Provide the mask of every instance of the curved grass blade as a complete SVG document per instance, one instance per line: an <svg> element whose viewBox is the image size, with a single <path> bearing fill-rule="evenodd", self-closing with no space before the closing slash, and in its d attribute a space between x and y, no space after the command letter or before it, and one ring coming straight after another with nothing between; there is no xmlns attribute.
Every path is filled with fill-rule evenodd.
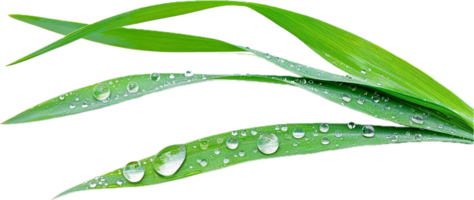
<svg viewBox="0 0 474 200"><path fill-rule="evenodd" d="M424 110L407 102L369 88L349 84L287 76L241 75L216 75L194 74L190 72L184 74L161 74L157 73L122 77L108 80L60 95L31 108L4 122L6 124L18 123L42 120L84 112L112 105L148 94L179 86L211 80L223 79L253 81L284 84L295 86L311 92L329 100L355 110L383 119L407 126L428 129L442 133L472 139L472 130L467 127L455 126L444 116L433 113L428 110Z"/></svg>
<svg viewBox="0 0 474 200"><path fill-rule="evenodd" d="M350 83L367 86L381 91L407 101L430 108L445 114L451 118L450 123L462 127L466 125L472 129L472 119L466 119L461 116L454 110L439 104L426 101L417 96L411 95L403 91L388 90L371 81L367 81L367 77L362 78L348 76L349 78L333 74L286 60L282 58L276 57L248 48L238 47L221 41L210 39L180 34L176 34L163 32L142 30L121 28L115 29L86 36L85 39L101 43L120 47L143 50L158 51L226 51L222 48L231 51L238 49L241 51L248 51L260 57L268 60L287 70L304 77L322 80ZM11 15L11 17L54 32L66 35L86 25L81 23L69 22L45 18L22 15ZM332 57L328 54L325 54L326 57ZM332 63L337 66L337 62Z"/></svg>
<svg viewBox="0 0 474 200"><path fill-rule="evenodd" d="M227 1L199 1L195 2L179 2L156 5L134 10L108 18L84 27L49 45L10 64L11 65L27 60L91 34L98 33L120 27L158 19L181 15L211 8L230 5L247 7L263 15L294 35L329 62L337 64L335 66L353 75L362 79L366 77L368 81L372 82L389 91L403 92L419 99L423 99L425 104L434 105L439 104L459 115L472 129L473 125L473 109L450 91L430 77L410 64L387 51L366 40L346 31L316 19L303 15L282 9L254 3ZM415 103L424 103L422 100Z"/></svg>
<svg viewBox="0 0 474 200"><path fill-rule="evenodd" d="M126 187L136 187L167 182L249 161L261 159L334 150L358 146L408 142L433 141L454 142L471 144L472 141L433 132L410 128L373 126L367 126L352 124L318 124L282 124L237 130L203 138L181 145L181 154L174 152L166 154L166 151L154 156L147 157L127 166L137 169L130 180L124 177L132 174L130 170L118 169L80 184L61 193L56 198L72 192L95 189L104 189ZM174 162L175 166L166 168L162 164L169 164ZM165 149L176 149L171 146ZM143 178L139 178L143 170ZM174 157L170 155L179 155Z"/></svg>

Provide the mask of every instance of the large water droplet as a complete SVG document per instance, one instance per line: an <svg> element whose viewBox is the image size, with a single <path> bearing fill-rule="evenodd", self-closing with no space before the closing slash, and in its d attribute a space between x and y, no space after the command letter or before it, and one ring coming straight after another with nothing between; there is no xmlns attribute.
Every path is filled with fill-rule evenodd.
<svg viewBox="0 0 474 200"><path fill-rule="evenodd" d="M301 138L305 136L305 131L301 128L295 128L293 131L293 137L297 138L297 139Z"/></svg>
<svg viewBox="0 0 474 200"><path fill-rule="evenodd" d="M342 97L342 100L346 102L350 102L352 100L352 96L350 94L344 93Z"/></svg>
<svg viewBox="0 0 474 200"><path fill-rule="evenodd" d="M330 142L328 137L324 137L321 139L321 143L324 145L330 144L328 143Z"/></svg>
<svg viewBox="0 0 474 200"><path fill-rule="evenodd" d="M139 86L137 82L131 81L127 86L127 91L130 93L135 93L139 90Z"/></svg>
<svg viewBox="0 0 474 200"><path fill-rule="evenodd" d="M136 161L135 161L128 163L123 169L123 174L126 179L131 182L138 182L144 177L145 171L145 167L140 164L140 162Z"/></svg>
<svg viewBox="0 0 474 200"><path fill-rule="evenodd" d="M423 124L424 122L424 120L422 116L420 115L413 115L412 117L412 121L415 123L419 124Z"/></svg>
<svg viewBox="0 0 474 200"><path fill-rule="evenodd" d="M185 74L186 77L189 77L194 75L192 71L186 71Z"/></svg>
<svg viewBox="0 0 474 200"><path fill-rule="evenodd" d="M356 126L357 125L353 122L349 122L348 125L349 130L350 129L354 129Z"/></svg>
<svg viewBox="0 0 474 200"><path fill-rule="evenodd" d="M153 73L150 75L150 79L153 81L157 81L160 80L160 74L158 73Z"/></svg>
<svg viewBox="0 0 474 200"><path fill-rule="evenodd" d="M159 153L154 156L153 165L154 168L157 173L163 176L168 176L172 175L176 173L183 163L186 157L186 146L184 145L173 145L165 148L159 152Z"/></svg>
<svg viewBox="0 0 474 200"><path fill-rule="evenodd" d="M276 152L279 147L279 142L278 138L275 134L271 133L263 133L265 134L261 134L257 142L258 149L263 153L266 154L272 154L275 152Z"/></svg>
<svg viewBox="0 0 474 200"><path fill-rule="evenodd" d="M321 132L327 132L329 129L329 125L326 123L322 123L322 125L321 123L319 128Z"/></svg>
<svg viewBox="0 0 474 200"><path fill-rule="evenodd" d="M110 91L111 93L110 87L105 83L98 83L93 89L93 94L94 98L101 101L107 99L110 95Z"/></svg>
<svg viewBox="0 0 474 200"><path fill-rule="evenodd" d="M236 149L238 146L239 142L237 138L233 137L229 137L226 141L226 146L230 149Z"/></svg>
<svg viewBox="0 0 474 200"><path fill-rule="evenodd" d="M368 137L373 137L375 132L373 127L369 125L367 125L363 127L362 130L363 136Z"/></svg>

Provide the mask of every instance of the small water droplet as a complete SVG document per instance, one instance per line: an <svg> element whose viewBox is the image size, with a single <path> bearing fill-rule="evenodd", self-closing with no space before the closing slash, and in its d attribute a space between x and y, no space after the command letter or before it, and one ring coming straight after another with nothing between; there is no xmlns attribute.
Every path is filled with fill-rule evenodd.
<svg viewBox="0 0 474 200"><path fill-rule="evenodd" d="M389 104L386 104L384 108L388 110L391 109L391 108Z"/></svg>
<svg viewBox="0 0 474 200"><path fill-rule="evenodd" d="M283 131L287 131L288 130L288 126L284 125L282 125L281 130Z"/></svg>
<svg viewBox="0 0 474 200"><path fill-rule="evenodd" d="M192 71L186 71L185 74L186 77L189 77L194 75Z"/></svg>
<svg viewBox="0 0 474 200"><path fill-rule="evenodd" d="M218 144L219 144L223 142L223 139L221 138L219 138L216 140Z"/></svg>
<svg viewBox="0 0 474 200"><path fill-rule="evenodd" d="M422 140L423 137L422 134L415 134L415 139L418 140Z"/></svg>
<svg viewBox="0 0 474 200"><path fill-rule="evenodd" d="M349 86L349 88L351 91L355 91L357 87L356 85L352 84Z"/></svg>
<svg viewBox="0 0 474 200"><path fill-rule="evenodd" d="M72 109L76 107L77 106L73 103L71 104L70 105L70 109Z"/></svg>
<svg viewBox="0 0 474 200"><path fill-rule="evenodd" d="M157 173L163 176L170 176L176 173L181 166L183 164L186 157L186 146L184 145L172 145L165 148L158 153L154 156L153 165L154 168Z"/></svg>
<svg viewBox="0 0 474 200"><path fill-rule="evenodd" d="M329 129L329 125L326 123L322 123L322 125L321 123L319 128L321 132L327 132Z"/></svg>
<svg viewBox="0 0 474 200"><path fill-rule="evenodd" d="M226 158L223 159L223 163L226 164L230 162L230 159L226 157Z"/></svg>
<svg viewBox="0 0 474 200"><path fill-rule="evenodd" d="M373 137L375 133L374 128L371 126L369 125L367 125L362 128L362 133L364 137Z"/></svg>
<svg viewBox="0 0 474 200"><path fill-rule="evenodd" d="M210 141L204 140L200 142L200 145L201 149L206 150L208 148L209 142Z"/></svg>
<svg viewBox="0 0 474 200"><path fill-rule="evenodd" d="M229 137L226 141L226 146L230 149L236 149L238 146L239 142L237 138L233 137Z"/></svg>
<svg viewBox="0 0 474 200"><path fill-rule="evenodd" d="M424 120L422 116L417 114L412 116L412 121L415 123L419 124L423 124L424 122Z"/></svg>
<svg viewBox="0 0 474 200"><path fill-rule="evenodd" d="M220 154L220 151L217 147L214 152L216 155Z"/></svg>
<svg viewBox="0 0 474 200"><path fill-rule="evenodd" d="M60 100L64 100L66 98L62 95L60 96L59 97Z"/></svg>
<svg viewBox="0 0 474 200"><path fill-rule="evenodd" d="M158 73L153 73L150 75L150 79L153 81L157 81L160 80L160 74Z"/></svg>
<svg viewBox="0 0 474 200"><path fill-rule="evenodd" d="M95 182L90 182L89 184L90 188L95 188L97 185L97 183Z"/></svg>
<svg viewBox="0 0 474 200"><path fill-rule="evenodd" d="M263 133L265 134L261 134L257 142L258 149L263 153L266 154L272 154L276 152L279 147L279 142L278 138L275 134L271 133Z"/></svg>
<svg viewBox="0 0 474 200"><path fill-rule="evenodd" d="M83 100L82 107L83 108L87 108L88 106L88 102L86 99L84 102Z"/></svg>
<svg viewBox="0 0 474 200"><path fill-rule="evenodd" d="M107 99L110 95L111 90L110 89L109 85L108 85L105 83L98 83L93 89L93 94L94 98L100 101Z"/></svg>
<svg viewBox="0 0 474 200"><path fill-rule="evenodd" d="M357 102L359 104L363 105L365 101L364 99L360 98L359 99Z"/></svg>
<svg viewBox="0 0 474 200"><path fill-rule="evenodd" d="M321 139L321 143L324 145L330 144L329 143L330 141L328 137L324 137Z"/></svg>
<svg viewBox="0 0 474 200"><path fill-rule="evenodd" d="M244 130L242 131L241 132L241 136L246 136L247 134L248 133Z"/></svg>
<svg viewBox="0 0 474 200"><path fill-rule="evenodd" d="M145 167L140 164L140 162L134 161L129 163L123 168L123 174L126 179L131 182L138 182L144 177L145 171Z"/></svg>
<svg viewBox="0 0 474 200"><path fill-rule="evenodd" d="M350 94L344 93L343 92L342 100L346 102L350 102L352 100L352 96Z"/></svg>
<svg viewBox="0 0 474 200"><path fill-rule="evenodd" d="M349 122L348 125L349 130L350 129L354 129L356 126L357 125L353 122Z"/></svg>
<svg viewBox="0 0 474 200"><path fill-rule="evenodd" d="M245 156L245 153L242 149L239 153L240 158L241 157Z"/></svg>
<svg viewBox="0 0 474 200"><path fill-rule="evenodd" d="M127 91L130 93L135 93L139 90L139 86L137 82L132 81L128 83L127 87Z"/></svg>
<svg viewBox="0 0 474 200"><path fill-rule="evenodd" d="M202 167L206 167L208 163L206 159L202 159L199 163Z"/></svg>
<svg viewBox="0 0 474 200"><path fill-rule="evenodd" d="M174 74L170 74L169 78L172 79L174 79L175 78Z"/></svg>
<svg viewBox="0 0 474 200"><path fill-rule="evenodd" d="M233 131L232 130L231 135L235 136L239 133L237 131Z"/></svg>
<svg viewBox="0 0 474 200"><path fill-rule="evenodd" d="M370 98L374 101L372 102L378 103L380 100L380 95L379 94L375 94Z"/></svg>
<svg viewBox="0 0 474 200"><path fill-rule="evenodd" d="M338 137L342 137L342 132L338 130L335 131L335 136Z"/></svg>
<svg viewBox="0 0 474 200"><path fill-rule="evenodd" d="M123 181L119 180L117 180L116 184L117 182L117 185L121 186L123 183Z"/></svg>
<svg viewBox="0 0 474 200"><path fill-rule="evenodd" d="M293 137L298 139L304 137L305 135L305 131L301 128L295 128L293 131Z"/></svg>
<svg viewBox="0 0 474 200"><path fill-rule="evenodd" d="M361 73L365 75L366 73L366 71L365 70L361 70Z"/></svg>
<svg viewBox="0 0 474 200"><path fill-rule="evenodd" d="M251 133L252 135L256 135L258 132L256 130L252 130Z"/></svg>

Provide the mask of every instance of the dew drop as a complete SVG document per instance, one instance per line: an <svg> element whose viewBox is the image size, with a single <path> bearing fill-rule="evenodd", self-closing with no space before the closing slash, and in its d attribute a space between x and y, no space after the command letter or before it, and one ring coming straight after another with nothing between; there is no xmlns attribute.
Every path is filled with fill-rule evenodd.
<svg viewBox="0 0 474 200"><path fill-rule="evenodd" d="M150 79L153 81L157 81L160 80L160 74L158 73L153 73L150 75Z"/></svg>
<svg viewBox="0 0 474 200"><path fill-rule="evenodd" d="M223 139L221 138L219 138L215 141L219 144L223 142Z"/></svg>
<svg viewBox="0 0 474 200"><path fill-rule="evenodd" d="M88 106L88 102L86 99L84 102L83 100L82 107L83 108L87 108Z"/></svg>
<svg viewBox="0 0 474 200"><path fill-rule="evenodd" d="M169 78L172 79L174 79L175 78L174 74L170 74Z"/></svg>
<svg viewBox="0 0 474 200"><path fill-rule="evenodd" d="M287 131L288 130L288 126L284 125L282 125L281 130L283 131Z"/></svg>
<svg viewBox="0 0 474 200"><path fill-rule="evenodd" d="M251 133L252 135L256 135L258 132L256 130L252 130Z"/></svg>
<svg viewBox="0 0 474 200"><path fill-rule="evenodd" d="M327 132L329 129L329 125L326 123L322 123L322 125L321 123L319 128L321 132Z"/></svg>
<svg viewBox="0 0 474 200"><path fill-rule="evenodd" d="M117 182L117 185L121 186L123 183L121 180L117 180L116 184Z"/></svg>
<svg viewBox="0 0 474 200"><path fill-rule="evenodd" d="M324 137L321 139L321 143L324 145L330 144L328 143L330 142L328 137Z"/></svg>
<svg viewBox="0 0 474 200"><path fill-rule="evenodd" d="M413 115L411 119L412 119L413 122L419 124L423 124L424 122L424 120L422 116L420 115Z"/></svg>
<svg viewBox="0 0 474 200"><path fill-rule="evenodd" d="M59 97L60 100L64 100L66 98L62 95L60 96Z"/></svg>
<svg viewBox="0 0 474 200"><path fill-rule="evenodd" d="M95 188L97 185L97 183L95 182L90 182L89 184L90 188Z"/></svg>
<svg viewBox="0 0 474 200"><path fill-rule="evenodd" d="M210 141L204 140L200 142L200 145L201 149L206 150L208 148L209 142Z"/></svg>
<svg viewBox="0 0 474 200"><path fill-rule="evenodd" d="M139 86L137 82L131 81L133 82L128 83L127 87L127 91L130 93L135 93L139 90Z"/></svg>
<svg viewBox="0 0 474 200"><path fill-rule="evenodd" d="M348 125L349 130L350 129L354 129L356 126L357 125L353 122L349 122Z"/></svg>
<svg viewBox="0 0 474 200"><path fill-rule="evenodd" d="M98 83L93 89L93 94L94 98L100 101L107 99L110 95L111 90L110 89L109 85L108 85L105 83Z"/></svg>
<svg viewBox="0 0 474 200"><path fill-rule="evenodd" d="M172 145L165 148L158 153L154 156L153 165L154 168L157 173L163 176L170 176L176 173L178 170L182 165L186 157L186 146L184 145Z"/></svg>
<svg viewBox="0 0 474 200"><path fill-rule="evenodd" d="M208 161L206 159L202 159L199 163L202 167L206 167L208 165Z"/></svg>
<svg viewBox="0 0 474 200"><path fill-rule="evenodd" d="M226 164L230 162L230 159L226 157L226 158L223 159L223 163Z"/></svg>
<svg viewBox="0 0 474 200"><path fill-rule="evenodd" d="M140 162L134 161L129 163L123 168L123 174L126 179L131 182L138 182L144 177L145 171L145 167L140 164Z"/></svg>
<svg viewBox="0 0 474 200"><path fill-rule="evenodd" d="M76 107L77 106L73 103L74 104L70 104L70 109L72 109Z"/></svg>
<svg viewBox="0 0 474 200"><path fill-rule="evenodd" d="M237 131L233 131L232 130L231 135L235 136L239 133Z"/></svg>
<svg viewBox="0 0 474 200"><path fill-rule="evenodd" d="M361 73L365 75L366 73L366 71L365 70L361 70Z"/></svg>
<svg viewBox="0 0 474 200"><path fill-rule="evenodd" d="M335 131L335 136L338 137L342 137L342 132L338 130Z"/></svg>
<svg viewBox="0 0 474 200"><path fill-rule="evenodd" d="M423 137L422 134L415 134L415 139L419 141L420 139L421 141Z"/></svg>
<svg viewBox="0 0 474 200"><path fill-rule="evenodd" d="M349 88L351 91L355 91L357 87L356 85L352 84L349 86Z"/></svg>
<svg viewBox="0 0 474 200"><path fill-rule="evenodd" d="M373 102L378 103L380 100L380 95L376 94L374 94L371 98Z"/></svg>
<svg viewBox="0 0 474 200"><path fill-rule="evenodd" d="M239 153L240 158L241 157L245 156L245 153L242 149Z"/></svg>
<svg viewBox="0 0 474 200"><path fill-rule="evenodd" d="M239 143L237 138L233 137L229 137L226 141L226 146L230 149L235 149L237 148Z"/></svg>
<svg viewBox="0 0 474 200"><path fill-rule="evenodd" d="M217 147L214 151L214 152L216 155L220 154L220 151Z"/></svg>
<svg viewBox="0 0 474 200"><path fill-rule="evenodd" d="M350 102L352 99L351 95L350 94L344 93L342 97L342 100L346 102Z"/></svg>
<svg viewBox="0 0 474 200"><path fill-rule="evenodd" d="M304 137L305 135L305 131L301 128L295 128L293 131L293 137L298 139Z"/></svg>
<svg viewBox="0 0 474 200"><path fill-rule="evenodd" d="M362 128L362 133L364 137L373 137L375 132L373 127L369 125L367 125Z"/></svg>
<svg viewBox="0 0 474 200"><path fill-rule="evenodd" d="M192 71L186 71L185 74L186 77L189 77L194 75Z"/></svg>
<svg viewBox="0 0 474 200"><path fill-rule="evenodd" d="M361 98L357 101L358 104L363 105L365 102L365 100Z"/></svg>
<svg viewBox="0 0 474 200"><path fill-rule="evenodd" d="M257 142L258 149L263 153L266 154L272 154L276 152L279 147L279 142L278 138L275 134L271 133L263 133L265 134L261 134Z"/></svg>

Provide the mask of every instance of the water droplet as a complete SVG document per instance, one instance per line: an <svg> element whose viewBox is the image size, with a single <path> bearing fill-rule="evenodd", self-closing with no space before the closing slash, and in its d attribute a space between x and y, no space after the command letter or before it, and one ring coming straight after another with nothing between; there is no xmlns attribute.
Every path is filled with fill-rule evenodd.
<svg viewBox="0 0 474 200"><path fill-rule="evenodd" d="M194 75L192 71L186 71L185 74L186 77L189 77Z"/></svg>
<svg viewBox="0 0 474 200"><path fill-rule="evenodd" d="M226 146L230 149L235 149L237 148L239 143L237 138L233 137L229 137L226 141Z"/></svg>
<svg viewBox="0 0 474 200"><path fill-rule="evenodd" d="M126 179L131 182L138 182L144 177L145 171L145 167L140 164L140 162L134 161L129 163L123 168L123 174Z"/></svg>
<svg viewBox="0 0 474 200"><path fill-rule="evenodd" d="M350 129L354 129L356 126L357 125L353 122L349 122L348 125L349 130Z"/></svg>
<svg viewBox="0 0 474 200"><path fill-rule="evenodd" d="M216 140L218 144L219 144L223 142L223 139L221 138L219 138Z"/></svg>
<svg viewBox="0 0 474 200"><path fill-rule="evenodd" d="M361 73L365 75L366 73L366 71L365 70L361 70Z"/></svg>
<svg viewBox="0 0 474 200"><path fill-rule="evenodd" d="M313 133L313 136L316 136L314 137L318 136L318 133L316 129Z"/></svg>
<svg viewBox="0 0 474 200"><path fill-rule="evenodd" d="M327 132L329 129L329 125L326 123L322 123L322 125L321 123L319 128L321 132Z"/></svg>
<svg viewBox="0 0 474 200"><path fill-rule="evenodd" d="M133 82L130 82L127 86L127 91L130 93L135 93L139 90L139 86L137 82L131 81Z"/></svg>
<svg viewBox="0 0 474 200"><path fill-rule="evenodd" d="M287 131L288 130L288 126L284 125L282 125L281 130L283 131Z"/></svg>
<svg viewBox="0 0 474 200"><path fill-rule="evenodd" d="M154 156L153 166L156 172L161 175L164 176L170 176L176 173L178 170L182 165L186 157L186 146L184 145L172 145L165 148L158 153Z"/></svg>
<svg viewBox="0 0 474 200"><path fill-rule="evenodd" d="M338 130L335 131L335 136L338 137L342 137L342 132Z"/></svg>
<svg viewBox="0 0 474 200"><path fill-rule="evenodd" d="M87 108L88 106L88 102L86 99L84 102L83 100L82 107L83 108Z"/></svg>
<svg viewBox="0 0 474 200"><path fill-rule="evenodd" d="M93 89L93 94L94 98L100 101L107 99L110 95L111 90L110 89L109 85L108 85L105 83L98 83Z"/></svg>
<svg viewBox="0 0 474 200"><path fill-rule="evenodd" d="M66 98L62 95L60 96L59 97L60 100L64 100Z"/></svg>
<svg viewBox="0 0 474 200"><path fill-rule="evenodd" d="M239 133L237 131L233 131L232 130L231 135L235 136Z"/></svg>
<svg viewBox="0 0 474 200"><path fill-rule="evenodd" d="M239 153L240 158L241 157L245 156L245 153L242 149Z"/></svg>
<svg viewBox="0 0 474 200"><path fill-rule="evenodd" d="M172 79L174 79L175 78L174 74L170 74L169 78Z"/></svg>
<svg viewBox="0 0 474 200"><path fill-rule="evenodd" d="M224 157L223 163L226 164L230 162L230 159L226 157L225 159Z"/></svg>
<svg viewBox="0 0 474 200"><path fill-rule="evenodd" d="M384 102L388 102L389 101L389 97L383 96L382 99Z"/></svg>
<svg viewBox="0 0 474 200"><path fill-rule="evenodd" d="M330 144L328 143L330 142L328 137L324 137L321 139L321 143L324 145Z"/></svg>
<svg viewBox="0 0 474 200"><path fill-rule="evenodd" d="M367 125L362 128L362 132L364 137L373 137L375 132L373 127L369 125Z"/></svg>
<svg viewBox="0 0 474 200"><path fill-rule="evenodd" d="M160 74L158 73L153 73L150 75L150 79L153 81L157 81L160 80Z"/></svg>
<svg viewBox="0 0 474 200"><path fill-rule="evenodd" d="M305 131L301 128L295 128L293 131L293 137L298 139L304 137L305 135Z"/></svg>
<svg viewBox="0 0 474 200"><path fill-rule="evenodd" d="M90 188L95 188L97 185L97 183L95 182L90 182L89 184Z"/></svg>
<svg viewBox="0 0 474 200"><path fill-rule="evenodd" d="M204 140L200 142L200 145L201 149L206 150L208 148L209 142L210 141Z"/></svg>
<svg viewBox="0 0 474 200"><path fill-rule="evenodd" d="M72 109L76 107L77 106L73 103L74 104L70 104L70 109Z"/></svg>
<svg viewBox="0 0 474 200"><path fill-rule="evenodd" d="M380 100L380 95L379 94L375 94L370 98L376 103L378 103Z"/></svg>
<svg viewBox="0 0 474 200"><path fill-rule="evenodd" d="M418 140L422 140L423 137L422 134L415 134L415 139Z"/></svg>
<svg viewBox="0 0 474 200"><path fill-rule="evenodd" d="M350 102L352 99L351 95L350 94L344 93L342 97L342 100L346 102Z"/></svg>
<svg viewBox="0 0 474 200"><path fill-rule="evenodd" d="M391 108L389 104L386 104L384 108L388 110L391 109Z"/></svg>
<svg viewBox="0 0 474 200"><path fill-rule="evenodd" d="M271 133L263 133L265 134L261 134L257 142L258 149L263 153L266 154L272 154L276 152L279 147L279 142L278 138L275 134Z"/></svg>
<svg viewBox="0 0 474 200"><path fill-rule="evenodd" d="M419 124L423 124L424 122L424 120L422 116L417 114L418 115L413 115L412 117L412 121L415 123Z"/></svg>
<svg viewBox="0 0 474 200"><path fill-rule="evenodd" d="M217 147L214 152L216 155L220 154L220 151Z"/></svg>
<svg viewBox="0 0 474 200"><path fill-rule="evenodd" d="M252 130L251 133L252 135L256 135L258 132L256 130Z"/></svg>
<svg viewBox="0 0 474 200"><path fill-rule="evenodd" d="M352 84L349 86L349 88L351 91L355 91L357 87L356 85Z"/></svg>
<svg viewBox="0 0 474 200"><path fill-rule="evenodd" d="M242 131L241 132L241 136L246 136L247 134L248 133L244 130Z"/></svg>
<svg viewBox="0 0 474 200"><path fill-rule="evenodd" d="M202 167L206 167L208 163L206 159L202 159L199 163Z"/></svg>
<svg viewBox="0 0 474 200"><path fill-rule="evenodd" d="M358 98L360 99L356 102L362 105L364 104L365 100L361 98Z"/></svg>
<svg viewBox="0 0 474 200"><path fill-rule="evenodd" d="M117 182L117 185L121 186L123 183L121 180L117 180L116 184Z"/></svg>

